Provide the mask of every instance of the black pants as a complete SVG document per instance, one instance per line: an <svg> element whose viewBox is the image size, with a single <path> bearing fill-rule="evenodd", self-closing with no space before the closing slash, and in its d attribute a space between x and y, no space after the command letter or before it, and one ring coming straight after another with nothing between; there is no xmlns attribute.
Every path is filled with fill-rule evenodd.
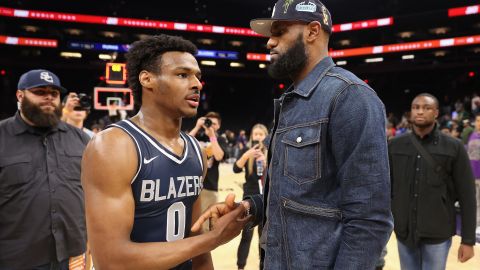
<svg viewBox="0 0 480 270"><path fill-rule="evenodd" d="M68 270L69 268L69 261L68 259L61 262L54 262L50 263L40 266L35 267L33 270Z"/></svg>
<svg viewBox="0 0 480 270"><path fill-rule="evenodd" d="M250 248L250 246L254 231L254 228L253 228L249 230L244 229L242 232L242 235L240 244L238 248L237 255L237 265L239 269L245 267ZM261 258L261 253L260 242L258 246L259 251L260 265L260 269L263 269L263 261ZM262 226L261 224L256 227L258 227L258 231L259 237L261 236L262 232Z"/></svg>

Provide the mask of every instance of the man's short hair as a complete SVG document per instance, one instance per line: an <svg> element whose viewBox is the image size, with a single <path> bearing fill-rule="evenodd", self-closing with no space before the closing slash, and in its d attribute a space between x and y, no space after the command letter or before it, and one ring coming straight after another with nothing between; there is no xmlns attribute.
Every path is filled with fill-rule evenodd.
<svg viewBox="0 0 480 270"><path fill-rule="evenodd" d="M433 99L437 110L438 108L439 110L439 102L437 98L431 94L429 93L422 93L415 96L415 97L412 101L413 103L413 100L417 99L419 97L428 97Z"/></svg>
<svg viewBox="0 0 480 270"><path fill-rule="evenodd" d="M205 116L205 117L210 118L214 118L218 120L220 125L221 123L221 119L222 121L220 114L216 112L211 111L213 112L208 112Z"/></svg>
<svg viewBox="0 0 480 270"><path fill-rule="evenodd" d="M141 40L134 42L126 55L127 65L128 84L131 88L137 104L141 104L142 98L142 85L140 84L139 77L140 72L144 70L155 73L161 72L158 68L158 64L160 64L163 53L172 51L185 52L196 55L198 50L196 46L191 42L180 37L161 34L156 36L151 36Z"/></svg>

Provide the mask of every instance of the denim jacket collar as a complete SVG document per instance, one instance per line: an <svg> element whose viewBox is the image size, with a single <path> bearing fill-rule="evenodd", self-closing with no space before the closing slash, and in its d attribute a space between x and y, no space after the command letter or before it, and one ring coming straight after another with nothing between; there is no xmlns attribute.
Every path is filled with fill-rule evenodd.
<svg viewBox="0 0 480 270"><path fill-rule="evenodd" d="M329 70L335 65L331 57L326 57L321 60L307 76L297 85L292 85L290 90L295 93L303 97L308 97L314 90L318 84Z"/></svg>

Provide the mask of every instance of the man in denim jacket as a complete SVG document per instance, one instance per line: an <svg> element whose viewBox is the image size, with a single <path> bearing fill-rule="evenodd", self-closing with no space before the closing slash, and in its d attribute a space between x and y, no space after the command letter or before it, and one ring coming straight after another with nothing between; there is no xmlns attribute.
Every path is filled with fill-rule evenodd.
<svg viewBox="0 0 480 270"><path fill-rule="evenodd" d="M264 269L326 269L365 270L374 269L377 260L391 233L392 221L390 206L390 188L384 106L373 90L353 74L336 66L328 54L328 42L332 27L330 13L319 0L279 0L275 6L272 18L253 20L250 25L255 32L270 37L267 44L271 56L270 75L275 78L292 78L293 84L280 99L275 100L275 122L270 143L268 159L269 168L265 186L265 194L246 198L244 205L248 206L257 223L263 220L264 228L261 243L265 251ZM203 215L203 219L217 215L227 208L216 205Z"/></svg>

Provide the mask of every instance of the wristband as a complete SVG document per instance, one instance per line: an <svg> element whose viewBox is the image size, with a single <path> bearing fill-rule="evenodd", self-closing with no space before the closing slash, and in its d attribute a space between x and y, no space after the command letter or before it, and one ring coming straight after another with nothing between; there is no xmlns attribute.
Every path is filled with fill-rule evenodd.
<svg viewBox="0 0 480 270"><path fill-rule="evenodd" d="M214 136L210 137L209 138L210 142L217 142L217 138Z"/></svg>

